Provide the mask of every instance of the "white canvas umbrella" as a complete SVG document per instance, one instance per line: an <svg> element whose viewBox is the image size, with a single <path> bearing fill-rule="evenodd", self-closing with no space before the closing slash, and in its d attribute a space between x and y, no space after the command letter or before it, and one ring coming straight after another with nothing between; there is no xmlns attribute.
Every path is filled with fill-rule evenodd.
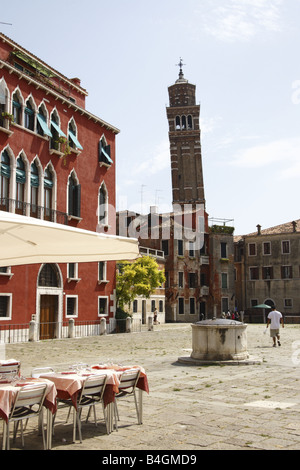
<svg viewBox="0 0 300 470"><path fill-rule="evenodd" d="M43 263L96 262L101 261L137 259L139 253L137 239L103 234L54 223L6 212L0 211L0 267L8 266Z"/></svg>

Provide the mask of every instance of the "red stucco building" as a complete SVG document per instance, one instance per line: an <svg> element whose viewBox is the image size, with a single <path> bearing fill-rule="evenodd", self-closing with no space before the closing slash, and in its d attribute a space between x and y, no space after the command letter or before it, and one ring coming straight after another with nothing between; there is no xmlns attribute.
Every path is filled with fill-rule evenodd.
<svg viewBox="0 0 300 470"><path fill-rule="evenodd" d="M4 35L0 33L0 210L60 223L94 231L104 231L109 234L115 234L115 140L119 130L85 109L86 90L82 87L78 78L68 78ZM0 329L5 325L28 324L34 314L39 327L40 338L59 337L61 333L60 326L71 318L75 318L75 325L81 322L98 322L103 315L108 321L114 317L115 262L51 265L34 265L0 268Z"/></svg>

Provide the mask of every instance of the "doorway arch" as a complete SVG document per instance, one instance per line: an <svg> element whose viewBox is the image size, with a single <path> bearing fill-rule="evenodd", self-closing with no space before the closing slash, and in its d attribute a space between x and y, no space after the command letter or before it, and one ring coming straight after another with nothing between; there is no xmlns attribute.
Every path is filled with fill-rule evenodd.
<svg viewBox="0 0 300 470"><path fill-rule="evenodd" d="M267 323L267 318L270 311L270 309L266 309L266 307L263 311L264 319L264 323ZM275 304L273 300L271 299L266 299L264 303L265 304L271 306L269 307L273 307Z"/></svg>
<svg viewBox="0 0 300 470"><path fill-rule="evenodd" d="M271 307L275 305L274 301L271 299L266 299L264 303L267 305L269 305Z"/></svg>
<svg viewBox="0 0 300 470"><path fill-rule="evenodd" d="M37 279L37 307L36 311L38 312L37 318L37 322L39 326L39 340L59 338L61 337L61 331L63 304L63 280L61 271L58 265L54 264L45 264L40 267Z"/></svg>

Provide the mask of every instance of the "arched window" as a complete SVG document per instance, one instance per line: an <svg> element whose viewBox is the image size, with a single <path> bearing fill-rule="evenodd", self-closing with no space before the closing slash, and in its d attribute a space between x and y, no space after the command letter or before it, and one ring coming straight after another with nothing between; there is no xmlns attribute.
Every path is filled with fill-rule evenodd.
<svg viewBox="0 0 300 470"><path fill-rule="evenodd" d="M51 122L50 129L51 134L50 143L50 149L60 151L60 141L59 143L60 138L66 139L66 136L62 131L60 127L60 123L58 114L56 110L56 108L52 113L50 121Z"/></svg>
<svg viewBox="0 0 300 470"><path fill-rule="evenodd" d="M39 275L38 282L38 286L41 287L61 287L60 283L61 284L59 272L57 266L54 264L45 264L42 268Z"/></svg>
<svg viewBox="0 0 300 470"><path fill-rule="evenodd" d="M74 121L73 119L73 117L69 123L68 130L68 142L70 147L74 149L78 149L83 150L83 148L79 142L77 138L77 129Z"/></svg>
<svg viewBox="0 0 300 470"><path fill-rule="evenodd" d="M50 221L54 220L53 219L53 209L52 205L53 195L53 188L54 184L53 180L53 176L49 168L46 168L44 174L44 219Z"/></svg>
<svg viewBox="0 0 300 470"><path fill-rule="evenodd" d="M12 113L14 118L14 122L17 124L21 125L22 123L22 102L18 91L17 91L13 94L12 99Z"/></svg>
<svg viewBox="0 0 300 470"><path fill-rule="evenodd" d="M102 185L99 192L99 201L98 216L98 220L100 225L108 225L108 199L106 187L103 183Z"/></svg>
<svg viewBox="0 0 300 470"><path fill-rule="evenodd" d="M30 100L31 99L28 99L25 105L24 116L24 124L25 128L30 129L28 130L34 131L34 122L35 118L33 106Z"/></svg>
<svg viewBox="0 0 300 470"><path fill-rule="evenodd" d="M10 162L10 158L8 153L5 149L1 154L0 175L0 206L1 210L9 211L9 205L10 183L11 169Z"/></svg>
<svg viewBox="0 0 300 470"><path fill-rule="evenodd" d="M16 167L16 205L15 212L19 214L25 214L26 212L25 199L25 189L26 177L25 164L21 156L17 158Z"/></svg>
<svg viewBox="0 0 300 470"><path fill-rule="evenodd" d="M30 182L31 186L30 197L30 215L33 217L38 217L38 203L39 181L39 175L38 168L35 162L34 161L31 165L31 169Z"/></svg>
<svg viewBox="0 0 300 470"><path fill-rule="evenodd" d="M112 165L113 161L111 158L111 146L106 144L108 143L107 142L105 136L102 136L99 142L99 160L100 166L105 165L103 166L109 167Z"/></svg>
<svg viewBox="0 0 300 470"><path fill-rule="evenodd" d="M175 121L175 129L178 130L182 130L193 129L193 120L191 115L188 115L187 117L184 115L180 116L176 116Z"/></svg>
<svg viewBox="0 0 300 470"><path fill-rule="evenodd" d="M39 108L37 116L37 133L42 136L47 136L52 137L52 133L48 127L47 120L47 112L44 104L42 104Z"/></svg>
<svg viewBox="0 0 300 470"><path fill-rule="evenodd" d="M8 121L5 117L5 113L9 114L8 113L8 89L3 78L0 81L0 126L4 128L8 128Z"/></svg>
<svg viewBox="0 0 300 470"><path fill-rule="evenodd" d="M68 214L69 216L80 217L81 215L81 186L77 181L73 172L72 173L69 177L68 182Z"/></svg>

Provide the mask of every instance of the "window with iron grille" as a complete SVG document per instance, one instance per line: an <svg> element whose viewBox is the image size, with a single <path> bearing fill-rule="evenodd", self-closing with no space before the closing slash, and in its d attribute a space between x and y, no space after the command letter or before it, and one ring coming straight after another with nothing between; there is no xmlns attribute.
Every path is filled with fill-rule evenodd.
<svg viewBox="0 0 300 470"><path fill-rule="evenodd" d="M59 275L56 266L51 264L45 264L40 272L38 284L41 287L60 287Z"/></svg>
<svg viewBox="0 0 300 470"><path fill-rule="evenodd" d="M107 316L108 314L108 298L106 297L98 297L98 315L103 315Z"/></svg>
<svg viewBox="0 0 300 470"><path fill-rule="evenodd" d="M11 296L12 295L0 295L0 318L6 318L6 319L10 317Z"/></svg>
<svg viewBox="0 0 300 470"><path fill-rule="evenodd" d="M67 317L72 316L77 316L78 312L77 306L78 304L78 297L76 296L67 296L66 301L66 315Z"/></svg>

